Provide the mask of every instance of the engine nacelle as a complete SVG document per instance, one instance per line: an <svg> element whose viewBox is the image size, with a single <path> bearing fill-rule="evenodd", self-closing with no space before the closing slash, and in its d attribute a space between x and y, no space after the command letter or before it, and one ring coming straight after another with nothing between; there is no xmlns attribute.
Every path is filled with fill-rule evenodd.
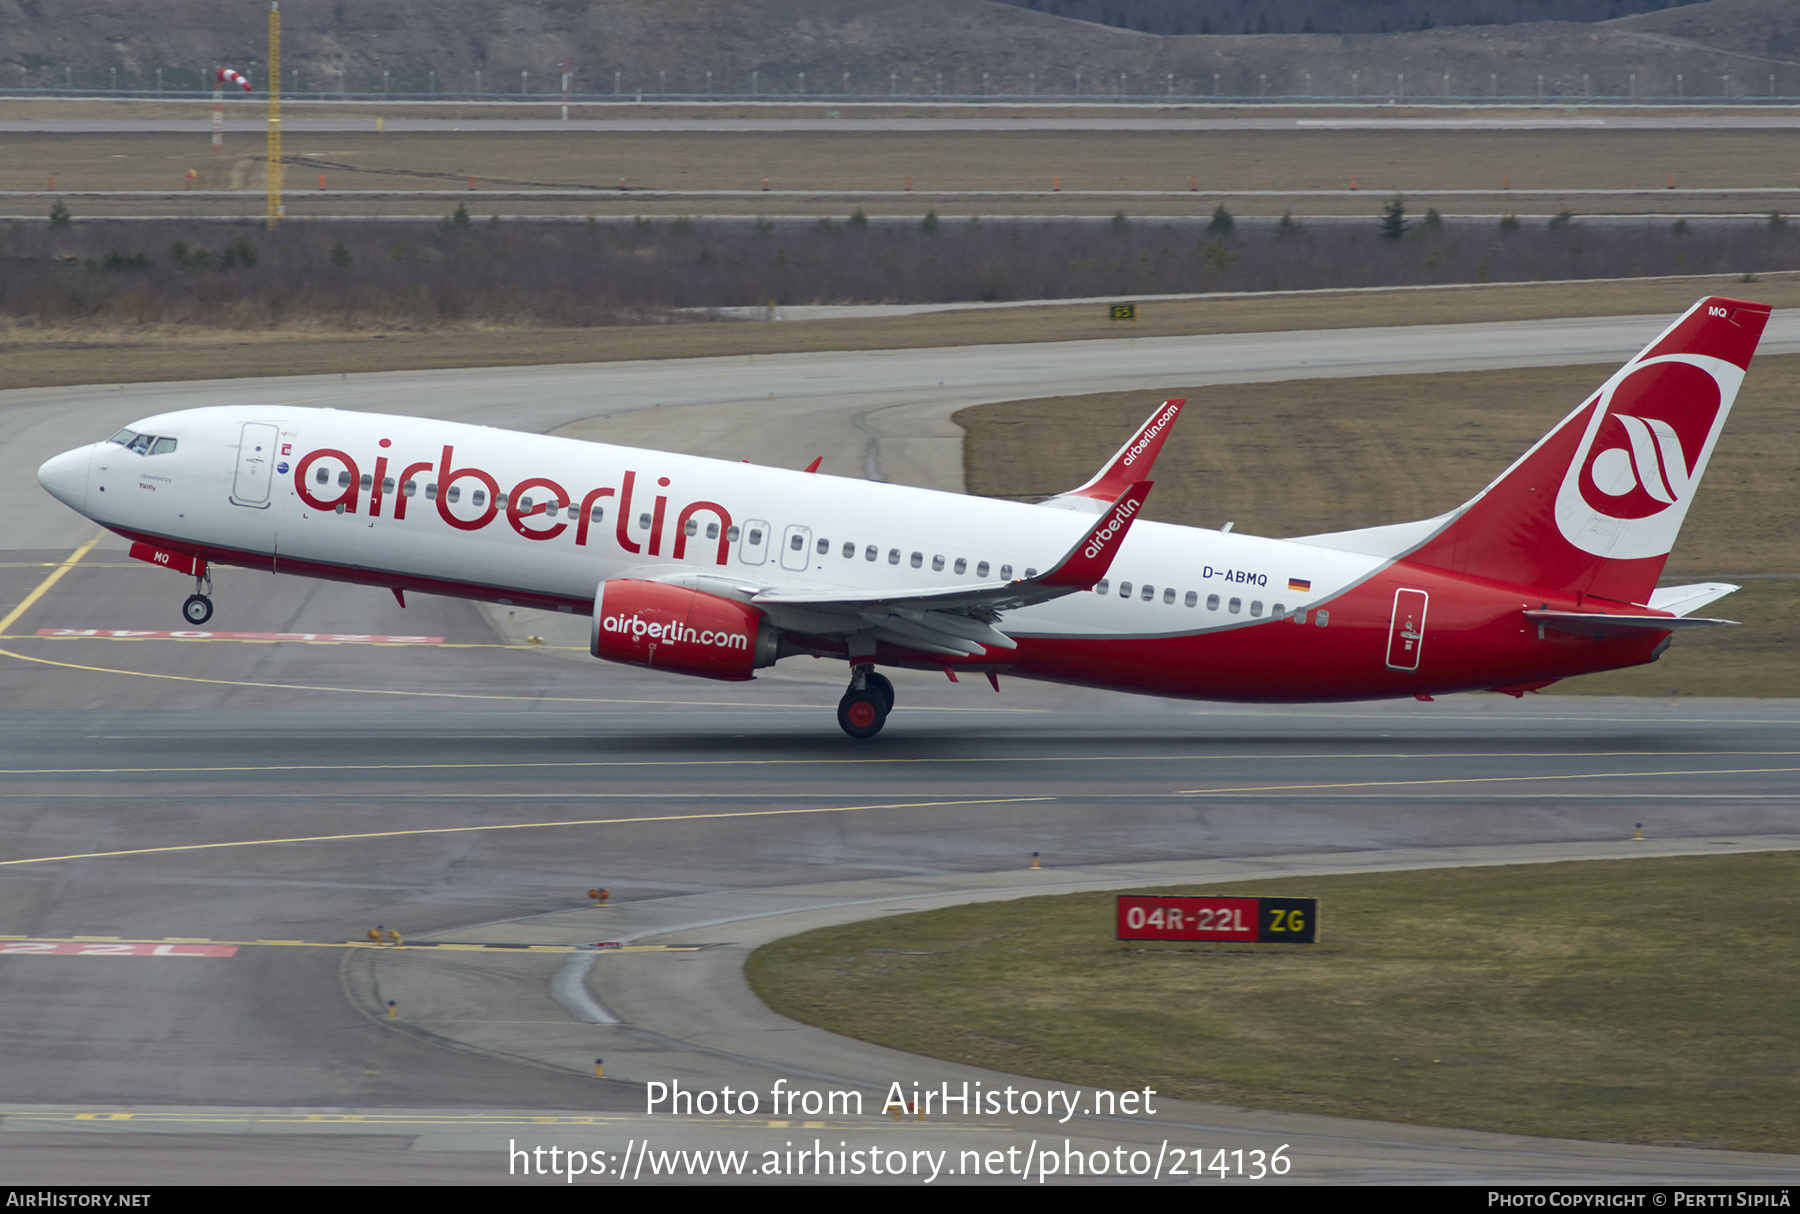
<svg viewBox="0 0 1800 1214"><path fill-rule="evenodd" d="M747 604L673 585L636 579L613 579L600 584L595 600L590 649L596 658L726 681L742 681L754 678L754 670L774 664L776 657L776 635L764 612Z"/></svg>

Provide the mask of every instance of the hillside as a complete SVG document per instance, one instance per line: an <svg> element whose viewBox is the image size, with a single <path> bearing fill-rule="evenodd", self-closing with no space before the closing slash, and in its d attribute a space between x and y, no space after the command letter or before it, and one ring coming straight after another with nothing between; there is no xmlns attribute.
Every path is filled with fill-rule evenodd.
<svg viewBox="0 0 1800 1214"><path fill-rule="evenodd" d="M283 66L288 90L364 93L474 91L505 94L553 92L562 63L570 63L578 93L704 93L728 94L827 95L951 94L1222 95L1538 95L1553 96L1674 96L1678 73L1686 97L1755 96L1800 94L1800 7L1787 0L1718 0L1590 24L1566 22L1456 26L1387 34L1158 35L1101 25L987 0L633 0L524 3L501 0L394 0L377 5L349 5L330 0L285 0ZM193 91L215 64L233 65L259 81L265 76L266 10L260 4L211 0L106 0L74 7L37 0L0 0L0 79L6 86L83 88L140 87Z"/></svg>

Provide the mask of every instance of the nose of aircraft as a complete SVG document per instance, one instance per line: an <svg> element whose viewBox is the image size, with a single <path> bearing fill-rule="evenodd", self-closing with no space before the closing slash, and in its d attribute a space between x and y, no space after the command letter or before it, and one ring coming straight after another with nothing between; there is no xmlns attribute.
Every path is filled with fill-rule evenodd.
<svg viewBox="0 0 1800 1214"><path fill-rule="evenodd" d="M84 514L92 447L87 446L55 456L38 469L38 479L45 490L73 509Z"/></svg>

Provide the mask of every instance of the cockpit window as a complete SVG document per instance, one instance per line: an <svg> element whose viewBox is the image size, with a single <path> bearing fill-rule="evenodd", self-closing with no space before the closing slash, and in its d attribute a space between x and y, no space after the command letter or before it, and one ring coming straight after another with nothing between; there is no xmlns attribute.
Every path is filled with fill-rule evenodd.
<svg viewBox="0 0 1800 1214"><path fill-rule="evenodd" d="M108 441L121 445L135 453L142 455L158 455L172 452L177 449L178 440L171 437L160 437L136 432L125 428Z"/></svg>

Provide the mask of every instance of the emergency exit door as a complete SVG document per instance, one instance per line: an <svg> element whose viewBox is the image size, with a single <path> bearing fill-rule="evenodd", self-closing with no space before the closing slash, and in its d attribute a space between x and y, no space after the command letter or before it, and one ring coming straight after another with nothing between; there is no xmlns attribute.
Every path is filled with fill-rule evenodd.
<svg viewBox="0 0 1800 1214"><path fill-rule="evenodd" d="M1427 592L1410 589L1399 589L1395 595L1388 645L1386 663L1389 669L1411 672L1419 669L1428 601Z"/></svg>

